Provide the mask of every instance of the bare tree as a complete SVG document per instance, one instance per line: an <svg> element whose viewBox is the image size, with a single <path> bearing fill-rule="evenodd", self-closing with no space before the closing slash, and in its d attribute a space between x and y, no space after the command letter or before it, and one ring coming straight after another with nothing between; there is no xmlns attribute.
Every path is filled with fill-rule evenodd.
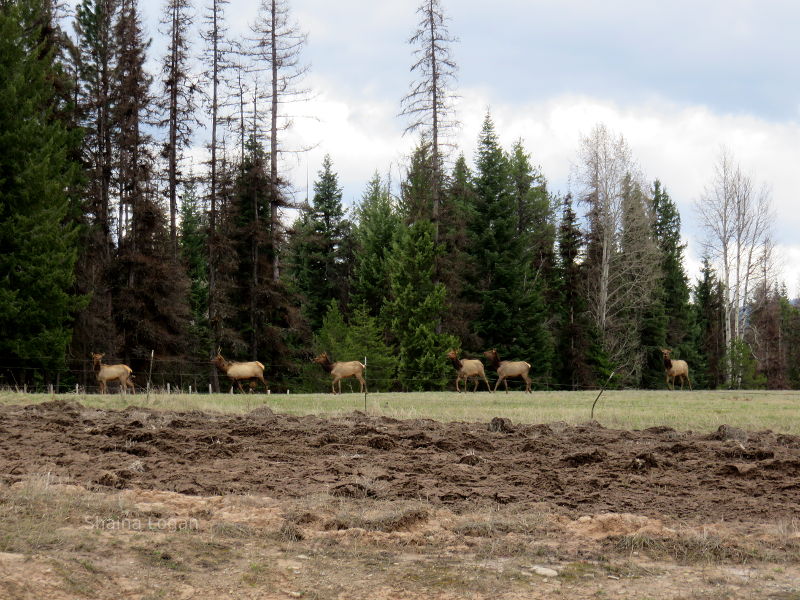
<svg viewBox="0 0 800 600"><path fill-rule="evenodd" d="M438 238L443 163L442 148L445 144L446 134L457 126L453 104L454 97L453 89L456 79L457 66L451 55L450 45L458 40L449 34L446 18L439 0L424 0L417 10L420 19L417 30L408 42L417 46L414 54L416 61L411 68L412 73L416 73L418 78L412 83L410 91L401 101L402 108L401 115L409 117L411 121L404 132L422 131L429 138L431 145L432 177L432 219L435 229L435 242Z"/></svg>
<svg viewBox="0 0 800 600"><path fill-rule="evenodd" d="M299 83L309 68L300 61L301 52L306 42L306 36L291 19L287 0L262 0L258 16L251 29L255 36L252 40L252 55L256 63L256 70L266 71L268 77L269 127L269 192L270 214L270 255L273 282L279 279L278 251L281 239L280 208L289 205L286 195L286 182L279 177L278 170L279 155L289 150L281 144L281 133L291 126L291 116L286 111L288 103L307 99L308 91L299 87ZM257 107L253 110L258 114Z"/></svg>
<svg viewBox="0 0 800 600"><path fill-rule="evenodd" d="M635 382L641 372L644 358L639 343L639 323L645 309L652 301L658 276L660 259L657 247L652 237L652 218L649 202L629 148L622 136L616 137L601 123L582 141L579 180L583 186L580 201L588 207L587 222L586 298L590 313L601 336L604 349L623 374Z"/></svg>
<svg viewBox="0 0 800 600"><path fill-rule="evenodd" d="M722 276L725 298L725 320L724 339L726 347L730 348L732 343L743 339L747 322L745 305L751 298L759 273L768 273L771 253L771 227L774 219L769 189L765 186L756 189L751 177L745 174L728 151L723 148L715 165L713 180L695 205L707 237L704 243L707 253L717 264Z"/></svg>
<svg viewBox="0 0 800 600"><path fill-rule="evenodd" d="M194 95L196 91L196 84L191 79L188 71L189 47L187 32L192 24L192 16L190 12L190 0L167 0L161 22L169 39L167 53L163 60L162 71L163 95L158 102L158 108L163 116L158 125L167 128L167 139L164 144L163 155L167 163L167 194L169 201L170 227L170 241L173 255L177 256L178 248L176 219L177 213L177 190L180 174L181 152L191 143L192 124L196 123Z"/></svg>

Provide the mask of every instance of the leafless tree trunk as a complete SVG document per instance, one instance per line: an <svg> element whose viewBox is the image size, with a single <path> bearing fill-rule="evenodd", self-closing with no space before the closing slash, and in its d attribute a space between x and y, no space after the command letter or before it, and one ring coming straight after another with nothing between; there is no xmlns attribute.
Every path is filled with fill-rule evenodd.
<svg viewBox="0 0 800 600"><path fill-rule="evenodd" d="M217 229L218 203L218 163L220 112L220 90L222 75L227 66L225 62L226 46L225 42L224 7L228 4L228 0L212 0L205 17L206 30L201 34L206 43L205 58L210 67L205 73L205 77L211 88L209 107L211 132L209 176L209 223L208 246L208 303L209 317L213 338L212 346L209 350L209 359L213 358L221 342L222 317L220 313L217 274L218 270L217 259L218 234ZM213 390L219 392L219 382L216 368L210 366L210 373Z"/></svg>
<svg viewBox="0 0 800 600"><path fill-rule="evenodd" d="M744 339L746 323L745 305L751 298L753 286L752 281L758 274L760 267L769 255L771 226L774 219L769 191L765 186L755 191L752 179L744 173L727 150L723 149L715 165L715 177L695 206L707 236L704 245L710 258L716 262L722 274L725 298L725 311L724 340L728 349L733 342ZM732 372L729 365L729 377Z"/></svg>
<svg viewBox="0 0 800 600"><path fill-rule="evenodd" d="M158 102L159 109L163 117L159 124L167 129L167 139L163 149L163 155L167 163L167 194L169 202L170 228L170 244L174 258L178 256L177 223L177 189L180 175L179 168L182 149L189 145L191 138L191 124L196 121L194 114L194 101L195 83L190 80L188 70L189 51L187 33L192 24L189 0L167 0L161 24L167 28L165 32L169 40L167 52L164 58L162 67L163 83L163 95Z"/></svg>
<svg viewBox="0 0 800 600"><path fill-rule="evenodd" d="M615 138L603 125L599 125L582 142L579 179L583 186L581 202L588 207L587 289L587 305L602 338L603 347L622 374L637 380L645 360L639 344L639 323L645 309L652 300L658 277L660 259L657 246L652 236L652 215L648 209L650 205L628 147L622 136Z"/></svg>
<svg viewBox="0 0 800 600"><path fill-rule="evenodd" d="M309 92L296 86L308 70L300 61L300 54L307 38L291 20L287 0L262 0L258 17L251 29L254 34L252 54L257 63L255 69L269 73L269 155L270 255L273 281L278 281L280 275L279 252L282 230L280 219L280 209L289 204L285 194L285 183L278 177L279 155L288 151L281 143L281 133L291 125L291 119L284 111L288 103L305 99Z"/></svg>
<svg viewBox="0 0 800 600"><path fill-rule="evenodd" d="M448 32L447 21L439 0L424 0L416 12L421 16L417 30L408 42L417 46L414 53L416 60L410 71L418 73L418 79L412 83L411 90L402 100L401 116L408 116L411 120L405 131L406 133L420 130L430 138L432 153L432 210L431 219L434 224L434 238L438 243L443 161L442 148L445 144L445 135L458 125L454 115L452 89L456 78L457 66L450 53L450 44L457 41Z"/></svg>

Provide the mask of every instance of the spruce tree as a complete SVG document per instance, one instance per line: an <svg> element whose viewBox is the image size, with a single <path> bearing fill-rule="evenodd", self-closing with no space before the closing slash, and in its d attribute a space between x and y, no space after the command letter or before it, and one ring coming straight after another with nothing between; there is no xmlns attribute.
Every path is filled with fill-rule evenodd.
<svg viewBox="0 0 800 600"><path fill-rule="evenodd" d="M434 241L434 229L431 221L419 221L401 229L388 260L390 277L391 298L384 308L383 317L394 337L398 348L398 378L406 389L415 390L442 389L449 378L450 367L445 361L445 352L458 343L453 336L437 332L445 307L445 285L433 281L435 255L438 251Z"/></svg>
<svg viewBox="0 0 800 600"><path fill-rule="evenodd" d="M79 175L78 165L72 159L79 140L57 116L59 91L54 87L58 71L53 52L44 45L41 27L46 21L41 1L20 0L0 5L0 331L0 353L5 361L1 373L4 385L33 383L34 368L43 369L44 383L55 383L59 371L64 367L67 348L71 338L73 315L84 302L73 293L74 269L77 257L78 230L73 220L75 201L69 194L75 189Z"/></svg>
<svg viewBox="0 0 800 600"><path fill-rule="evenodd" d="M389 294L390 281L388 261L392 246L401 225L401 220L395 209L387 186L376 173L370 181L355 212L357 221L354 231L354 237L358 250L356 254L351 284L353 301L358 304L364 304L371 316L378 317Z"/></svg>
<svg viewBox="0 0 800 600"><path fill-rule="evenodd" d="M319 329L325 309L333 299L337 300L345 306L349 297L349 280L348 273L351 263L345 253L349 247L348 240L351 234L351 227L341 203L342 191L338 183L338 178L332 167L330 156L326 156L314 187L315 194L311 206L304 210L295 225L295 232L290 244L287 260L287 271L294 288L303 298L303 313L313 330Z"/></svg>
<svg viewBox="0 0 800 600"><path fill-rule="evenodd" d="M710 260L706 255L703 259L703 266L700 279L695 286L693 308L695 313L693 319L696 324L694 344L696 360L693 366L695 387L713 389L720 387L725 382L725 371L724 358L726 350L724 336L725 305L722 285L710 264Z"/></svg>
<svg viewBox="0 0 800 600"><path fill-rule="evenodd" d="M152 145L146 126L146 116L152 108L150 90L151 78L145 70L146 54L149 44L144 38L136 0L123 0L115 30L120 51L114 75L117 98L111 114L120 127L114 138L117 158L115 169L120 218L118 224L119 239L118 256L115 266L114 315L123 345L123 359L136 371L145 370L152 352L164 356L182 356L186 349L186 333L189 317L189 283L185 270L171 247L168 220L162 209L152 180L153 172ZM173 362L170 369L162 369L165 374L177 377L182 370L179 363Z"/></svg>
<svg viewBox="0 0 800 600"><path fill-rule="evenodd" d="M561 220L558 231L558 242L560 297L558 304L561 313L557 331L557 383L569 389L581 389L596 386L600 378L604 381L611 371L608 365L588 310L585 298L585 272L583 263L584 241L573 206L571 196L567 195L563 200Z"/></svg>
<svg viewBox="0 0 800 600"><path fill-rule="evenodd" d="M193 359L201 361L207 356L207 348L213 343L209 317L208 255L206 251L208 240L208 218L205 211L205 207L198 195L196 184L190 180L181 196L180 209L180 251L190 282L189 294L190 322L188 330L188 345Z"/></svg>
<svg viewBox="0 0 800 600"><path fill-rule="evenodd" d="M474 180L476 204L469 223L471 270L464 291L465 296L478 298L481 306L472 328L485 348L496 348L501 355L510 359L529 360L533 366L532 377L540 379L550 378L553 349L552 340L546 328L547 315L541 290L531 271L531 262L525 253L523 240L518 233L518 215L509 173L508 159L499 144L491 118L487 114L480 137Z"/></svg>

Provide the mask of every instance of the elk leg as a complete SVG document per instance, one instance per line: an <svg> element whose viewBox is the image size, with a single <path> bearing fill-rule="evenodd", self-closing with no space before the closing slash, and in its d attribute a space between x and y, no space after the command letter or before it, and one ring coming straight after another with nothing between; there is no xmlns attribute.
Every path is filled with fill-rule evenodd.
<svg viewBox="0 0 800 600"><path fill-rule="evenodd" d="M236 382L241 393L244 393L244 391L241 384L241 380L237 379Z"/></svg>
<svg viewBox="0 0 800 600"><path fill-rule="evenodd" d="M262 377L264 376L259 376L259 380L261 381L265 388L265 394L269 389L266 380Z"/></svg>
<svg viewBox="0 0 800 600"><path fill-rule="evenodd" d="M362 376L358 375L357 377L361 385L361 393L366 393L366 383Z"/></svg>
<svg viewBox="0 0 800 600"><path fill-rule="evenodd" d="M525 392L528 393L532 393L531 390L531 381L529 377L530 376L525 375L523 376L525 383Z"/></svg>

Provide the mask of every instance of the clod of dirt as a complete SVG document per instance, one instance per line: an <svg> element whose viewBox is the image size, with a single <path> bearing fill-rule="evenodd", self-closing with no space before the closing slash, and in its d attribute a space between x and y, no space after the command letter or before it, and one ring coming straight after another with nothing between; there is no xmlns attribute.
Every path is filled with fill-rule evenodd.
<svg viewBox="0 0 800 600"><path fill-rule="evenodd" d="M265 420L274 420L275 416L274 412L267 406L260 406L247 413L251 418L255 418Z"/></svg>
<svg viewBox="0 0 800 600"><path fill-rule="evenodd" d="M356 482L348 482L335 486L330 490L330 494L334 496L357 498L375 497L375 491L360 483Z"/></svg>
<svg viewBox="0 0 800 600"><path fill-rule="evenodd" d="M81 404L75 401L68 401L59 399L45 402L32 406L37 406L39 409L63 413L70 413L76 415L84 408Z"/></svg>
<svg viewBox="0 0 800 600"><path fill-rule="evenodd" d="M488 426L488 430L494 432L510 433L514 431L514 427L510 419L506 418L495 417L491 421Z"/></svg>
<svg viewBox="0 0 800 600"><path fill-rule="evenodd" d="M474 466L480 463L482 459L476 454L471 453L465 455L460 458L459 463L461 464L465 464Z"/></svg>
<svg viewBox="0 0 800 600"><path fill-rule="evenodd" d="M104 486L119 489L124 488L126 479L118 474L110 471L104 471L99 477L95 479L94 483Z"/></svg>
<svg viewBox="0 0 800 600"><path fill-rule="evenodd" d="M709 439L718 440L735 440L743 443L747 441L748 437L747 433L741 429L724 424L719 427L717 431L709 436Z"/></svg>
<svg viewBox="0 0 800 600"><path fill-rule="evenodd" d="M674 535L675 531L664 526L662 521L635 514L625 513L605 513L603 514L583 516L566 524L566 529L575 534L588 538L597 540L611 537L637 534L657 537L669 537Z"/></svg>
<svg viewBox="0 0 800 600"><path fill-rule="evenodd" d="M659 463L652 453L642 453L633 458L629 466L633 470L649 470L647 469L658 467Z"/></svg>
<svg viewBox="0 0 800 600"><path fill-rule="evenodd" d="M574 467L601 462L606 459L607 455L603 450L595 449L594 450L574 453L568 455L563 458L563 461L569 465Z"/></svg>
<svg viewBox="0 0 800 600"><path fill-rule="evenodd" d="M380 450L389 450L393 449L396 445L394 441L387 436L380 435L370 438L367 442L367 446Z"/></svg>

